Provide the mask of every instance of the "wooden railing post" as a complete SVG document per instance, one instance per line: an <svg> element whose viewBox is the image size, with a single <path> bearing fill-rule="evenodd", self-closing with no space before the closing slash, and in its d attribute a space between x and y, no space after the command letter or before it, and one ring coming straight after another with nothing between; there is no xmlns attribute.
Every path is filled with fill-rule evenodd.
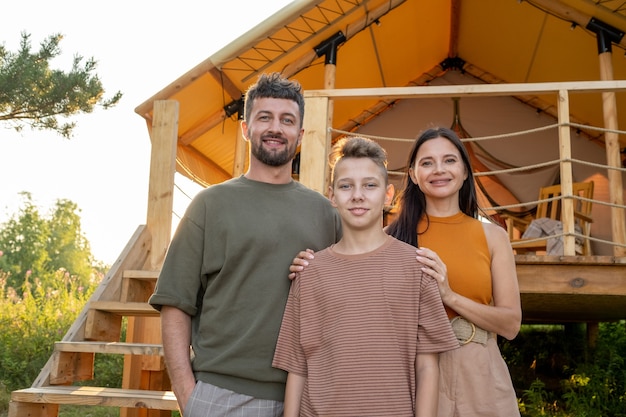
<svg viewBox="0 0 626 417"><path fill-rule="evenodd" d="M563 254L566 256L573 256L576 254L575 249L575 237L567 234L574 233L575 229L574 206L573 197L573 177L571 157L572 153L571 146L571 139L569 123L569 95L567 90L558 90L558 106L559 140L560 170L562 200L561 201L561 221L563 226L564 240L564 250Z"/></svg>
<svg viewBox="0 0 626 417"><path fill-rule="evenodd" d="M160 269L171 239L174 183L176 164L176 151L178 132L179 105L177 101L168 100L154 102L154 114L151 131L151 152L147 217L147 227L151 235L150 251L144 269L149 270ZM122 387L132 389L169 390L171 385L161 357L129 355L125 358ZM128 317L126 341L141 343L162 343L159 317ZM133 408L121 408L119 417L137 417L147 415L151 417L163 417L170 416L172 412L165 410L144 410Z"/></svg>
<svg viewBox="0 0 626 417"><path fill-rule="evenodd" d="M243 137L242 126L241 128L242 120L238 120L238 124L236 140L235 147L233 168L232 172L233 178L235 178L243 174L245 169L245 164L247 153L247 140Z"/></svg>
<svg viewBox="0 0 626 417"><path fill-rule="evenodd" d="M152 241L147 269L159 269L163 261L171 239L174 184L176 165L176 152L178 133L178 127L179 105L177 101L171 100L154 102L154 114L151 132L151 154L147 214L147 226L152 236Z"/></svg>
<svg viewBox="0 0 626 417"><path fill-rule="evenodd" d="M330 112L330 101L328 97L311 97L306 99L306 110L304 120L304 135L301 147L301 163L299 179L302 183L310 188L326 195L328 187L327 173L328 161L328 155L330 151L331 136L329 130L331 117Z"/></svg>
<svg viewBox="0 0 626 417"><path fill-rule="evenodd" d="M612 238L613 242L621 244L626 244L626 209L618 207L611 207L611 212ZM617 106L614 91L602 92L603 114L605 128L611 130L618 130L617 113ZM604 135L607 160L608 167L621 168L620 144L618 134L608 130ZM619 170L609 169L607 175L609 182L609 195L610 203L624 206L622 174ZM604 52L599 54L600 66L600 75L602 80L613 80L612 56L612 52ZM626 256L626 247L613 246L613 252L615 257Z"/></svg>

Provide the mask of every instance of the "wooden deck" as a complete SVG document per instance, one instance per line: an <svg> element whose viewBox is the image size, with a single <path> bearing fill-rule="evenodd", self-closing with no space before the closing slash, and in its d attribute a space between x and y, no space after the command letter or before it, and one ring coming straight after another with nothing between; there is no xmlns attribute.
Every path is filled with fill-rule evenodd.
<svg viewBox="0 0 626 417"><path fill-rule="evenodd" d="M524 323L541 323L611 321L626 318L626 257L596 256L583 257L575 256L552 256L516 255L517 272L520 289Z"/></svg>

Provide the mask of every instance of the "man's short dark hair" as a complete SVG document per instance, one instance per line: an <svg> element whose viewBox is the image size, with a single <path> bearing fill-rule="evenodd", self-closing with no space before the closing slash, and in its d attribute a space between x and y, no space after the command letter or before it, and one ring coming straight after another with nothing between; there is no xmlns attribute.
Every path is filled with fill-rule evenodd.
<svg viewBox="0 0 626 417"><path fill-rule="evenodd" d="M277 72L266 74L261 74L256 83L249 87L246 93L245 98L244 120L248 123L248 118L255 100L258 98L271 98L286 99L295 101L298 105L300 113L300 127L303 123L304 113L304 99L301 85L296 81L285 78Z"/></svg>

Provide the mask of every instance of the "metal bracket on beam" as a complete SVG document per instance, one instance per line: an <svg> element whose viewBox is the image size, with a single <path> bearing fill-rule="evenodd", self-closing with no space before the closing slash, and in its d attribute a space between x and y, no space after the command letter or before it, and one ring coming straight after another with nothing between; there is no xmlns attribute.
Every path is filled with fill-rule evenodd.
<svg viewBox="0 0 626 417"><path fill-rule="evenodd" d="M611 52L612 50L612 42L619 44L624 36L624 32L606 23L595 18L591 18L585 29L595 32L597 36L598 53Z"/></svg>
<svg viewBox="0 0 626 417"><path fill-rule="evenodd" d="M337 50L340 44L341 44L347 40L343 32L339 31L313 48L318 57L325 55L325 64L331 64L335 65L337 60Z"/></svg>
<svg viewBox="0 0 626 417"><path fill-rule="evenodd" d="M241 98L237 100L234 100L223 107L225 114L227 118L231 117L233 114L238 113L238 120L242 120L244 116L244 95L242 94Z"/></svg>
<svg viewBox="0 0 626 417"><path fill-rule="evenodd" d="M466 62L462 59L457 56L458 57L453 57L447 58L439 64L444 70L453 69L460 70L458 71L464 72L463 70L463 66L464 66Z"/></svg>

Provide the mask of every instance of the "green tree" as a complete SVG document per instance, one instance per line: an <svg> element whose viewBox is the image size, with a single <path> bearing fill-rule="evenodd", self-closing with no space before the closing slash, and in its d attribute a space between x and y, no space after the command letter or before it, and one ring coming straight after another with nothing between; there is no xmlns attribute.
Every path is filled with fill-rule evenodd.
<svg viewBox="0 0 626 417"><path fill-rule="evenodd" d="M27 125L36 130L51 130L69 139L77 122L67 121L68 117L81 113L91 113L97 105L107 109L117 104L123 95L119 91L110 98L104 98L104 88L95 71L97 63L92 57L86 60L82 56L74 55L72 69L67 72L50 68L50 61L62 53L59 45L62 38L62 34L53 34L41 43L39 51L32 51L29 34L22 32L19 50L15 53L7 50L4 45L0 45L0 120L8 123L19 132Z"/></svg>
<svg viewBox="0 0 626 417"><path fill-rule="evenodd" d="M45 269L49 271L56 271L62 269L70 271L72 275L75 275L89 279L92 273L92 267L93 261L89 242L83 234L81 230L81 223L78 206L74 202L67 200L57 200L54 210L48 223L49 237L48 236L46 251L48 256L48 260Z"/></svg>
<svg viewBox="0 0 626 417"><path fill-rule="evenodd" d="M18 213L10 218L4 225L0 226L0 270L8 273L7 286L19 289L30 279L36 279L45 282L58 276L59 271L76 278L82 285L88 286L98 277L103 267L95 265L88 240L82 232L78 207L74 202L62 199L57 200L54 210L46 217L42 216L32 200L30 193L22 192L24 202Z"/></svg>
<svg viewBox="0 0 626 417"><path fill-rule="evenodd" d="M8 273L7 286L16 288L20 288L24 281L34 272L37 276L44 271L44 267L48 260L48 255L46 251L47 243L46 243L49 233L47 222L42 218L29 193L21 193L24 203L17 216L11 217L0 230L0 249L2 253L0 260L0 269Z"/></svg>

